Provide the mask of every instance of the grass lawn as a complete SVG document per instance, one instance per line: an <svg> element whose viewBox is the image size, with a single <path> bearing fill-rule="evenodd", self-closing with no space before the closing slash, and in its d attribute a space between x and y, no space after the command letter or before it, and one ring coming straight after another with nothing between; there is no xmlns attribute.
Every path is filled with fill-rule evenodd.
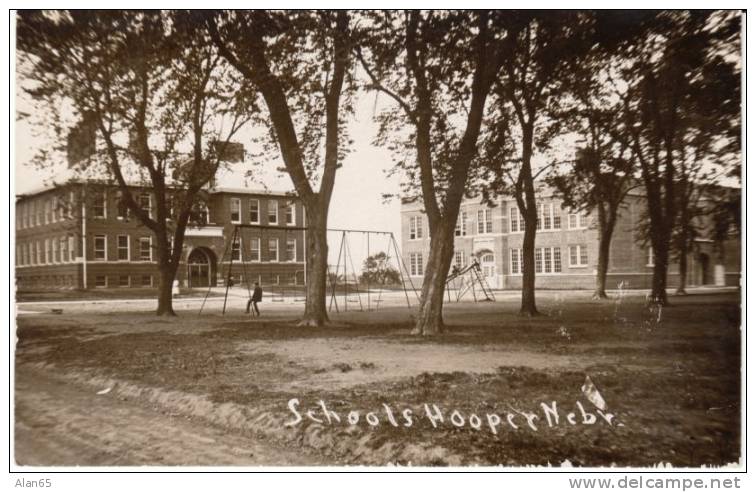
<svg viewBox="0 0 756 492"><path fill-rule="evenodd" d="M184 312L176 319L159 319L146 312L80 313L67 308L65 315L19 316L16 371L39 362L60 375L83 374L98 375L137 385L204 398L220 408L226 403L245 410L251 422L264 413L280 424L297 420L287 404L296 397L301 421L280 434L291 446L314 445L330 462L351 464L401 462L414 455L413 464L557 465L567 461L576 466L652 466L661 462L679 466L723 465L740 460L741 333L738 293L671 297L673 305L660 311L646 308L641 297L603 302L589 300L589 292L567 298L557 293L540 295L539 306L544 316L529 319L517 316L518 301L448 304L446 310L447 333L434 339L409 336L411 324L406 307L332 315L332 324L321 329L295 327L299 306L253 321L235 312L225 317ZM607 401L606 413L614 415L610 425L580 390L588 375ZM443 422L428 419L426 411L435 412L434 404L443 415ZM585 424L581 407L597 419ZM359 452L338 443L358 443ZM350 412L360 418L355 425L349 425ZM558 412L559 422L542 405ZM326 417L320 401L330 410ZM412 424L402 413L408 410Z"/></svg>

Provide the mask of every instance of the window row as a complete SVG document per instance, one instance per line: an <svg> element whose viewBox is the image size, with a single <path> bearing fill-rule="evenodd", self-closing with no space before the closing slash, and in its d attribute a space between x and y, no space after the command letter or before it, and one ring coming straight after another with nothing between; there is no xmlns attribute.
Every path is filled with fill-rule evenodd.
<svg viewBox="0 0 756 492"><path fill-rule="evenodd" d="M557 247L539 247L534 250L535 270L536 273L562 273L562 265L561 248ZM568 245L568 267L588 267L588 253L586 245ZM510 271L512 275L519 275L523 273L524 267L524 260L522 248L510 248Z"/></svg>
<svg viewBox="0 0 756 492"><path fill-rule="evenodd" d="M561 209L553 203L539 203L537 206L536 230L560 230L562 227L562 222ZM525 232L525 222L523 217L520 212L518 207L509 207L510 232ZM568 230L586 228L588 224L588 218L584 214L578 213L568 213L567 218Z"/></svg>
<svg viewBox="0 0 756 492"><path fill-rule="evenodd" d="M285 245L286 249L284 253L283 260L281 260L279 252L279 238L268 238L267 243L267 255L266 260L269 262L277 262L281 261L290 262L297 262L297 239L287 239ZM249 245L248 252L244 257L244 261L258 262L262 262L261 245L262 243L260 238L253 237L248 240ZM244 251L244 241L239 237L232 246L231 257L233 261L242 261L242 251Z"/></svg>
<svg viewBox="0 0 756 492"><path fill-rule="evenodd" d="M255 224L260 224L260 199L248 199L248 211L246 223ZM238 224L242 224L242 202L241 198L230 198L230 219L231 223ZM267 216L267 224L272 225L279 225L279 206L277 200L268 199L266 212ZM284 220L286 225L296 225L296 211L294 203L290 203L285 206L285 216Z"/></svg>
<svg viewBox="0 0 756 492"><path fill-rule="evenodd" d="M244 274L234 275L232 277L234 281L241 285L251 284L257 282L262 285L304 285L303 271L287 274L248 274L248 283Z"/></svg>
<svg viewBox="0 0 756 492"><path fill-rule="evenodd" d="M153 287L153 275L140 275L136 276L124 275L111 276L101 275L95 275L94 287L99 288L118 287L122 288L131 287Z"/></svg>
<svg viewBox="0 0 756 492"><path fill-rule="evenodd" d="M561 209L553 203L538 203L536 230L546 230L560 230L562 226ZM477 209L474 230L479 234L490 234L494 232L493 225L493 208ZM509 207L509 233L524 232L525 228L525 222L517 207ZM423 216L419 215L409 216L409 240L423 239ZM589 219L583 214L571 214L567 214L568 229L582 229L587 227ZM463 237L468 235L468 211L460 211L455 229L455 236Z"/></svg>
<svg viewBox="0 0 756 492"><path fill-rule="evenodd" d="M16 211L16 228L20 229L51 224L61 221L72 219L74 215L76 196L74 191L71 191L65 195L53 196L44 200L36 199L31 200L18 204Z"/></svg>
<svg viewBox="0 0 756 492"><path fill-rule="evenodd" d="M17 284L20 289L30 289L71 288L75 288L79 287L78 281L78 277L73 275L37 275L33 276L17 276Z"/></svg>
<svg viewBox="0 0 756 492"><path fill-rule="evenodd" d="M99 219L108 219L108 207L107 192L103 191L91 193L91 208L92 218ZM151 218L153 217L153 206L152 195L147 192L140 192L132 196L141 209ZM132 217L127 206L122 191L116 192L116 218L121 220Z"/></svg>
<svg viewBox="0 0 756 492"><path fill-rule="evenodd" d="M16 246L16 265L23 266L57 264L70 263L76 261L76 240L73 234L69 234L58 237L18 244Z"/></svg>
<svg viewBox="0 0 756 492"><path fill-rule="evenodd" d="M106 261L110 260L121 261L153 261L153 240L152 236L137 237L133 247L130 235L116 235L115 259L109 257L108 241L109 237L103 234L93 235L93 261ZM136 248L136 257L132 257L132 247Z"/></svg>

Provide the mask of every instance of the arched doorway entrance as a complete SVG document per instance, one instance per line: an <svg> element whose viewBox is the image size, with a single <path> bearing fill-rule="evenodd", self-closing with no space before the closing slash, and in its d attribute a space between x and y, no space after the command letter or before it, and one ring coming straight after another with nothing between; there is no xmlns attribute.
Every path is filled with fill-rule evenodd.
<svg viewBox="0 0 756 492"><path fill-rule="evenodd" d="M478 261L479 261L482 273L489 285L494 286L496 285L496 266L494 253L490 250L486 249L477 253Z"/></svg>
<svg viewBox="0 0 756 492"><path fill-rule="evenodd" d="M199 247L192 250L187 259L188 277L188 287L193 288L206 287L214 285L214 276L216 269L216 265L215 256L213 252L207 248Z"/></svg>

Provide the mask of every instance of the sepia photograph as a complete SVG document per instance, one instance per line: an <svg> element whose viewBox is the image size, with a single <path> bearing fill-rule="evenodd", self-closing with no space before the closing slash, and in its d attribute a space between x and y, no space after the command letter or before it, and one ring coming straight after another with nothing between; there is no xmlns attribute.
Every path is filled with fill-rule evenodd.
<svg viewBox="0 0 756 492"><path fill-rule="evenodd" d="M745 12L737 10L472 10L11 10L10 259L11 470L173 470L232 468L243 470L521 470L745 470L745 288L743 236ZM729 488L712 475L697 488Z"/></svg>

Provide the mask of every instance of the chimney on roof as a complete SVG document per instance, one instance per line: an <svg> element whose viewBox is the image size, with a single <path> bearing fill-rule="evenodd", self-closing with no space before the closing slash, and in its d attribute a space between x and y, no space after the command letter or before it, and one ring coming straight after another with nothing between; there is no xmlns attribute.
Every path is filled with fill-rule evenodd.
<svg viewBox="0 0 756 492"><path fill-rule="evenodd" d="M243 162L245 155L245 149L243 144L238 142L228 141L229 142L215 140L212 144L212 148L220 157L221 161L232 163Z"/></svg>

